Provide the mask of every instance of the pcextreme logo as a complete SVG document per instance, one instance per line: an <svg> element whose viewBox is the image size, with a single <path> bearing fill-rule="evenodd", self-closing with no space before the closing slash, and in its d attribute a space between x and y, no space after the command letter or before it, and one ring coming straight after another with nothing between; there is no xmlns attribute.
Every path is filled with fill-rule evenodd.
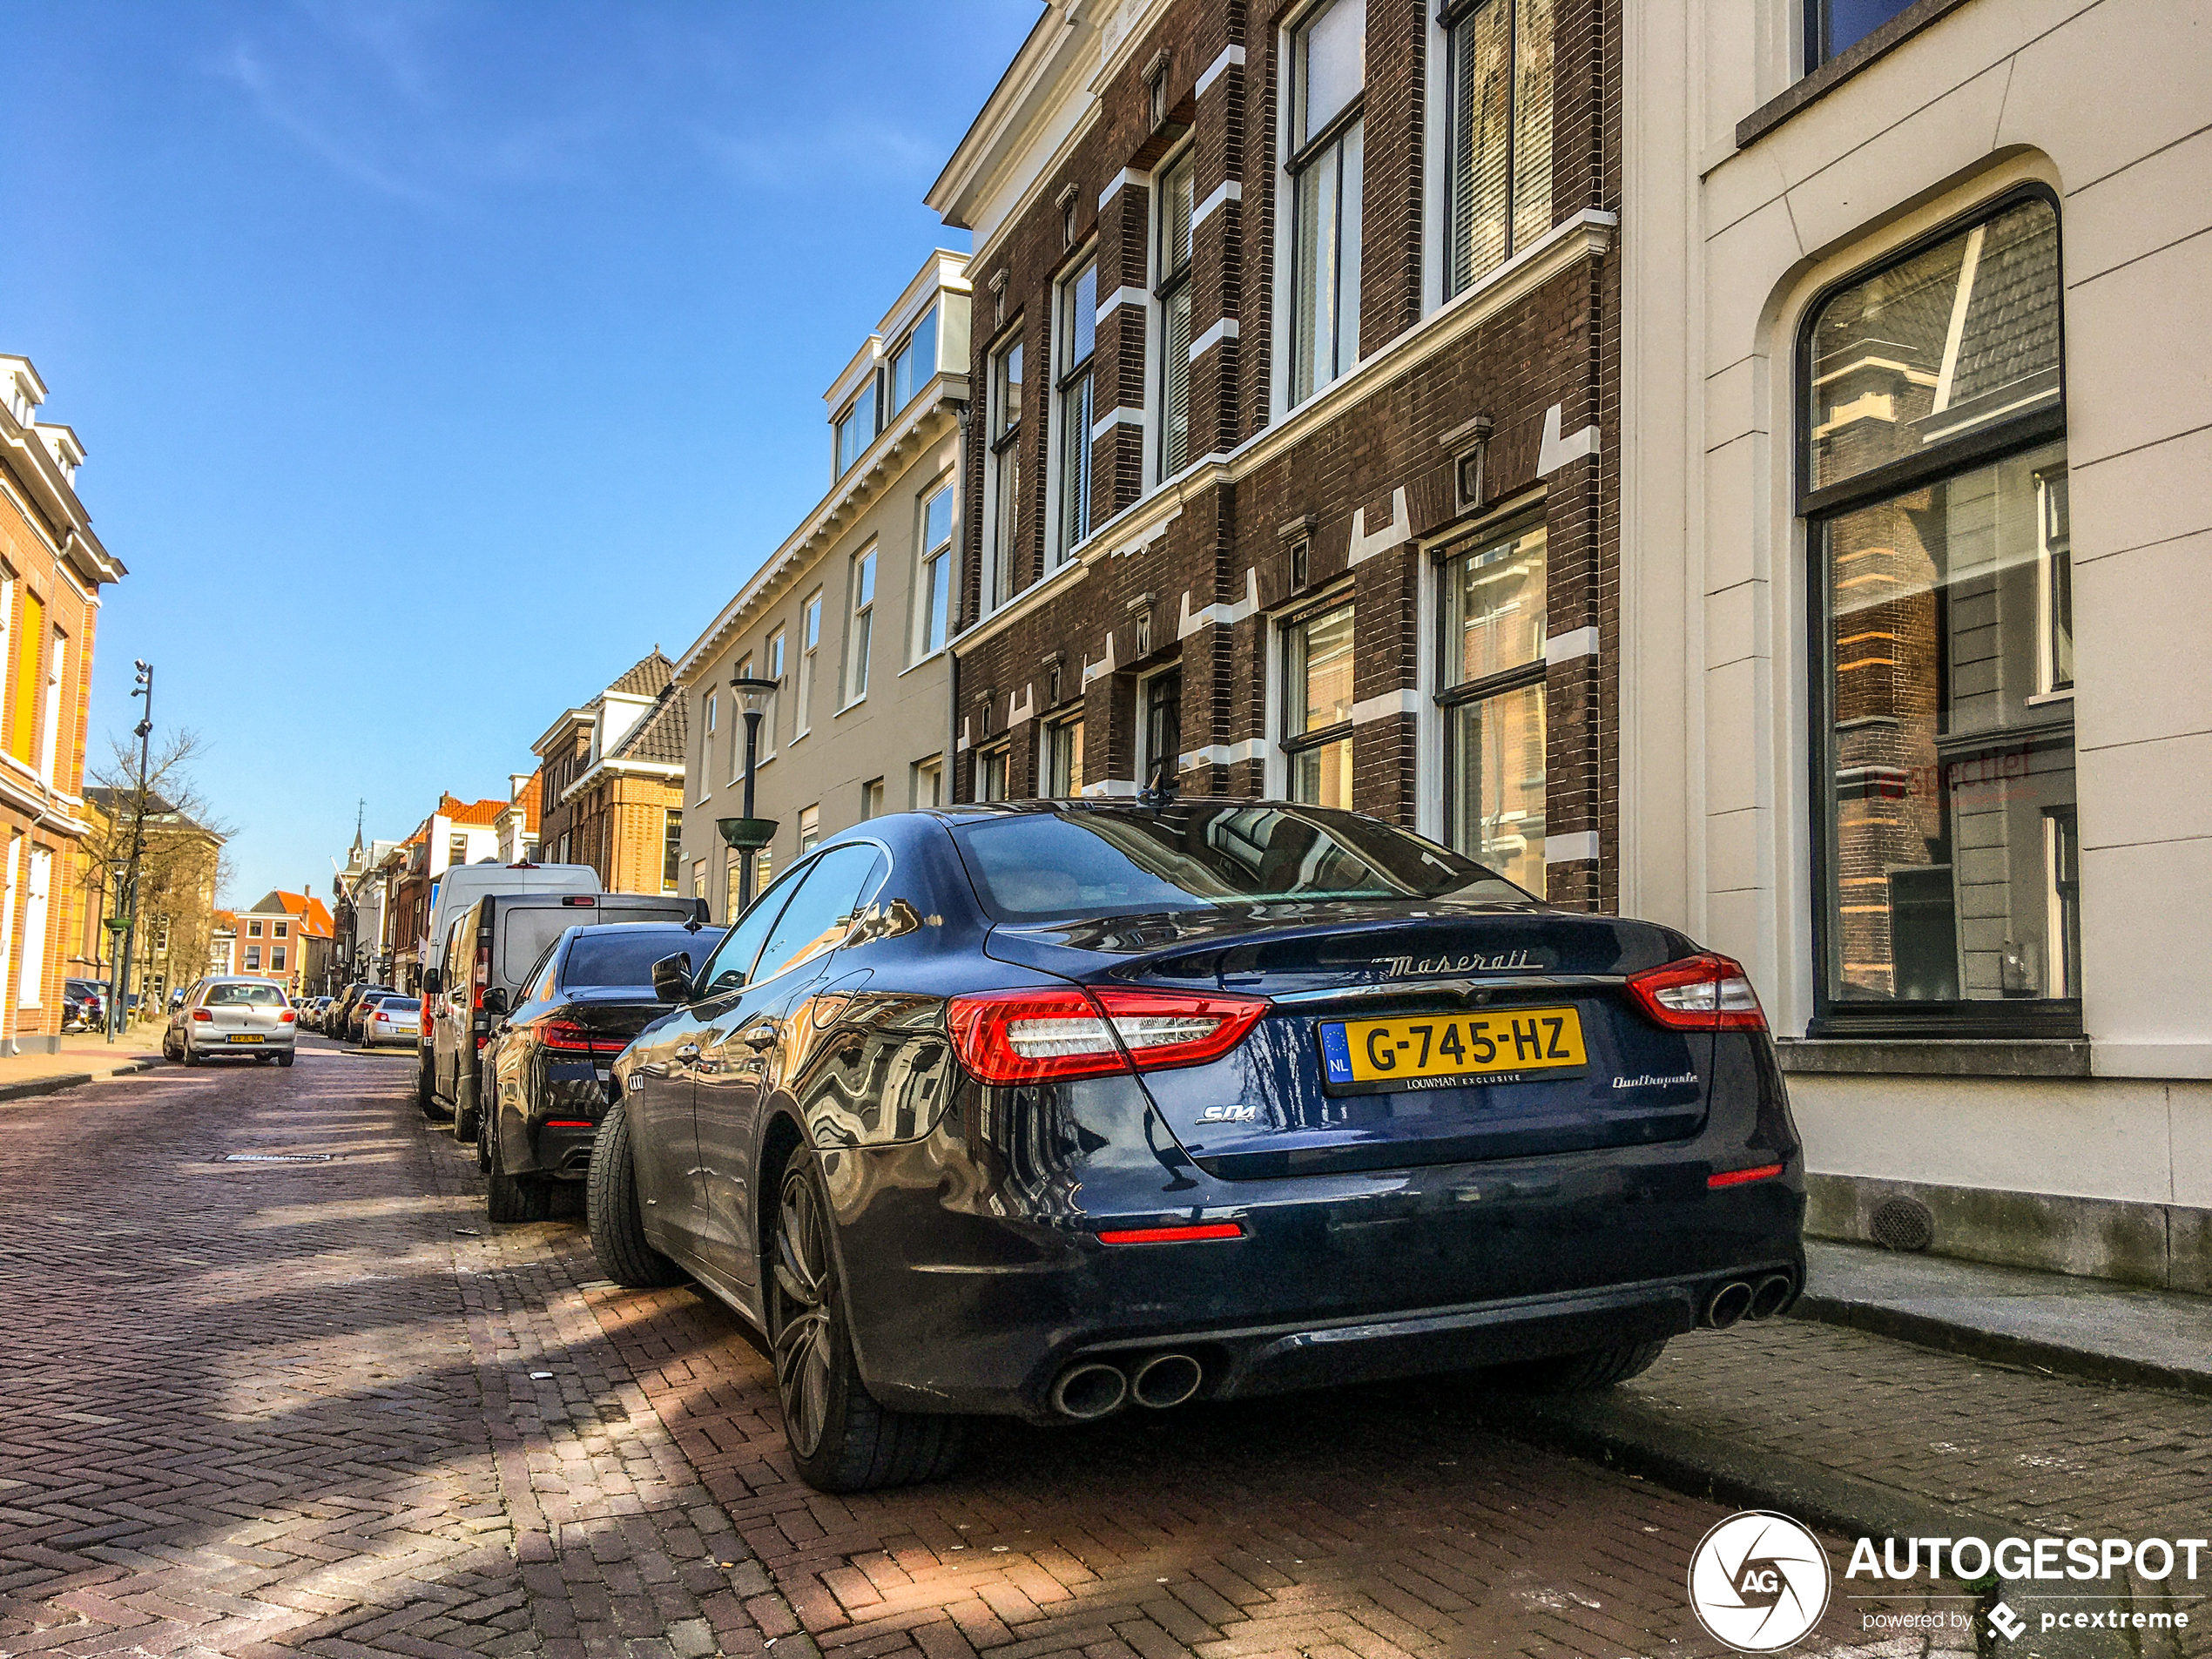
<svg viewBox="0 0 2212 1659"><path fill-rule="evenodd" d="M1773 1653L1796 1644L1813 1629L1826 1608L1831 1588L1830 1567L1824 1547L1806 1528L1788 1517L1770 1512L1744 1512L1724 1520L1706 1534L1692 1556L1689 1577L1689 1601L1702 1624L1715 1639L1742 1652Z"/></svg>

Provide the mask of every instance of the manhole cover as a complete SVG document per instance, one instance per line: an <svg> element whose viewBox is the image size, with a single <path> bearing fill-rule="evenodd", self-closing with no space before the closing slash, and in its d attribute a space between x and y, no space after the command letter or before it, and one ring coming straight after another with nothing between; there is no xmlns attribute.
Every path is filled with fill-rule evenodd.
<svg viewBox="0 0 2212 1659"><path fill-rule="evenodd" d="M307 1164L329 1163L335 1155L324 1154L233 1153L219 1157L216 1162L228 1163Z"/></svg>

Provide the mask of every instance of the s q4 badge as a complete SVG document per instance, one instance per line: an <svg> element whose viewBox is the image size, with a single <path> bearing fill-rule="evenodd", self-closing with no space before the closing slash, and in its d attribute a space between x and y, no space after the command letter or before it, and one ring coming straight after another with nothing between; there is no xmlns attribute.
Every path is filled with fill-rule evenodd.
<svg viewBox="0 0 2212 1659"><path fill-rule="evenodd" d="M1200 1109L1196 1116L1196 1122L1201 1123L1255 1123L1258 1116L1258 1105L1231 1106L1227 1105L1213 1105Z"/></svg>

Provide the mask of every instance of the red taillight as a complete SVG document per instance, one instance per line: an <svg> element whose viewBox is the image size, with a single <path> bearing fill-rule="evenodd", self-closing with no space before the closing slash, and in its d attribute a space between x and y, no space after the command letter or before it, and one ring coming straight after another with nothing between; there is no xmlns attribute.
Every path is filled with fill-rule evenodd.
<svg viewBox="0 0 2212 1659"><path fill-rule="evenodd" d="M1236 1238L1244 1236L1241 1224L1232 1222L1103 1231L1096 1235L1102 1243L1111 1244L1148 1244Z"/></svg>
<svg viewBox="0 0 2212 1659"><path fill-rule="evenodd" d="M204 1008L192 1010L192 1017L194 1022L212 1022L212 1014Z"/></svg>
<svg viewBox="0 0 2212 1659"><path fill-rule="evenodd" d="M619 1036L598 1036L575 1022L552 1018L538 1025L539 1040L546 1049L558 1052L609 1055L619 1055L627 1045L628 1039Z"/></svg>
<svg viewBox="0 0 2212 1659"><path fill-rule="evenodd" d="M1683 1030L1746 1029L1764 1031L1766 1025L1757 995L1743 967L1730 958L1709 953L1666 964L1629 977L1626 987L1647 1015L1663 1026Z"/></svg>
<svg viewBox="0 0 2212 1659"><path fill-rule="evenodd" d="M1236 1047L1270 1005L1264 998L1069 986L1063 988L990 993L952 999L947 1017L955 1051L969 1072L986 1084L1012 1084L1168 1069L1210 1062Z"/></svg>
<svg viewBox="0 0 2212 1659"><path fill-rule="evenodd" d="M578 1129L597 1127L589 1120L548 1120L544 1127L550 1129Z"/></svg>
<svg viewBox="0 0 2212 1659"><path fill-rule="evenodd" d="M470 984L470 1006L473 1010L481 1010L484 994L489 983L490 949L488 942L479 943L472 968Z"/></svg>
<svg viewBox="0 0 2212 1659"><path fill-rule="evenodd" d="M1784 1165L1778 1163L1753 1168L1718 1172L1710 1175L1707 1183L1709 1190L1724 1189L1774 1178L1783 1172Z"/></svg>
<svg viewBox="0 0 2212 1659"><path fill-rule="evenodd" d="M287 1008L280 1013L280 1023L291 1023L295 1022L297 1016L296 1010Z"/></svg>

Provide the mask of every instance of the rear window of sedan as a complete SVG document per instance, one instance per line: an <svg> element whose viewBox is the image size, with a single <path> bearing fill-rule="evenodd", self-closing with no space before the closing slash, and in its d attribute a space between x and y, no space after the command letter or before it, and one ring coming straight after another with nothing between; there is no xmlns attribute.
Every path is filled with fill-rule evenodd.
<svg viewBox="0 0 2212 1659"><path fill-rule="evenodd" d="M1352 813L1264 803L1209 803L1155 809L1052 810L989 818L959 826L955 836L987 911L999 922L1019 923L1268 902L1448 898L1483 903L1530 904L1533 896L1485 867L1447 848Z"/></svg>
<svg viewBox="0 0 2212 1659"><path fill-rule="evenodd" d="M689 952L695 967L704 963L720 942L725 929L703 928L695 933L678 927L641 927L613 928L581 934L571 945L561 971L561 983L567 987L590 986L651 987L652 964L680 952Z"/></svg>
<svg viewBox="0 0 2212 1659"><path fill-rule="evenodd" d="M392 997L381 1000L378 1005L381 1010L388 1012L419 1012L421 1006L420 999L413 997Z"/></svg>
<svg viewBox="0 0 2212 1659"><path fill-rule="evenodd" d="M210 988L205 1001L208 1007L286 1007L284 993L275 986L251 984L219 984Z"/></svg>

